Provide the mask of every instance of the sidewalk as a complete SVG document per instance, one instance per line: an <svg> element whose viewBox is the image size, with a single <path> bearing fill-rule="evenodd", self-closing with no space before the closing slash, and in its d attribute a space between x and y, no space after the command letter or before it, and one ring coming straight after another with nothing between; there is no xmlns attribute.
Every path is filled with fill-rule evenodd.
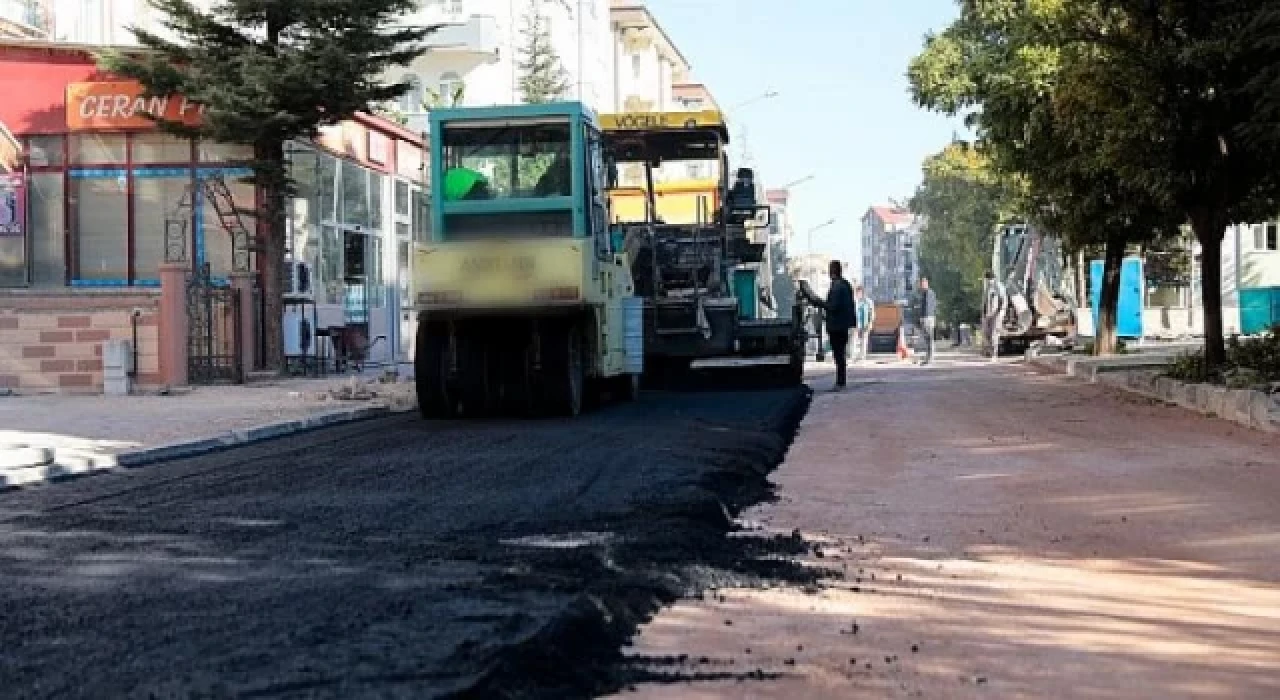
<svg viewBox="0 0 1280 700"><path fill-rule="evenodd" d="M874 367L852 373L847 392L823 393L830 380L816 376L817 396L788 456L774 476L781 500L743 515L770 535L798 531L816 547L807 563L831 572L821 588L722 589L660 612L626 652L661 679L617 696L647 700L859 698L1280 698L1280 636L1280 510L1280 439L1015 364L992 365L944 357L932 368Z"/></svg>
<svg viewBox="0 0 1280 700"><path fill-rule="evenodd" d="M0 489L66 478L120 466L138 466L160 460L188 456L340 422L359 419L393 411L413 409L415 401L411 382L382 383L368 378L339 377L323 379L285 379L244 385L183 388L168 395L140 395L123 397L49 395L0 397Z"/></svg>

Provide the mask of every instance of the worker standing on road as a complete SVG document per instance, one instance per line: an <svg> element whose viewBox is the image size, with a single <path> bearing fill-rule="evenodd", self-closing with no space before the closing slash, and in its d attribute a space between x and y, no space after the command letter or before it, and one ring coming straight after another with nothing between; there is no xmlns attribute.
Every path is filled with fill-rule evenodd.
<svg viewBox="0 0 1280 700"><path fill-rule="evenodd" d="M864 287L860 285L855 288L856 332L855 361L863 361L867 360L870 333L875 320L875 303L866 297Z"/></svg>
<svg viewBox="0 0 1280 700"><path fill-rule="evenodd" d="M1007 292L1003 284L996 279L992 271L988 270L985 274L985 291L983 309L983 333L987 340L991 358L993 362L998 361L1000 333L1008 301Z"/></svg>
<svg viewBox="0 0 1280 700"><path fill-rule="evenodd" d="M807 291L807 285L802 287L809 302L825 311L826 327L836 365L837 373L836 383L834 388L837 392L846 386L847 374L847 354L851 328L855 326L856 321L854 300L851 285L842 277L842 264L837 260L832 260L829 266L831 282L827 298L824 302Z"/></svg>
<svg viewBox="0 0 1280 700"><path fill-rule="evenodd" d="M937 311L937 298L935 292L931 289L928 278L922 277L919 282L920 288L920 296L918 314L920 329L925 345L926 355L921 364L928 365L932 363L934 354Z"/></svg>

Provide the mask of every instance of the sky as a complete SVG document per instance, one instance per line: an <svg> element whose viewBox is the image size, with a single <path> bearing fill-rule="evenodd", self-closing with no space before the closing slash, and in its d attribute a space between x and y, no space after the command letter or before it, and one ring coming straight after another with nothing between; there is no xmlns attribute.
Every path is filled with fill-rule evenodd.
<svg viewBox="0 0 1280 700"><path fill-rule="evenodd" d="M730 120L732 161L741 163L742 132L758 178L771 188L813 175L813 179L793 189L790 210L797 237L791 254L804 254L808 230L833 218L836 223L812 234L814 249L844 260L854 260L862 216L870 206L908 199L919 185L922 159L944 147L962 125L957 121L923 111L912 103L905 75L909 60L921 50L925 33L942 29L959 14L955 0L789 0L645 0L648 7L693 67L694 77L706 84ZM734 108L771 90L778 96Z"/></svg>

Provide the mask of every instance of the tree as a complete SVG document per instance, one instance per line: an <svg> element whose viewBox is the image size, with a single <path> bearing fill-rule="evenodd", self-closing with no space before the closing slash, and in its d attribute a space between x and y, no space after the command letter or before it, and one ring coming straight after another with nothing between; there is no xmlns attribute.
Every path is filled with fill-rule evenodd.
<svg viewBox="0 0 1280 700"><path fill-rule="evenodd" d="M990 267L995 234L999 227L1014 219L1010 183L995 172L989 158L969 143L956 142L924 161L923 180L909 206L926 220L918 249L922 274L928 278L937 295L940 316L954 324L978 321L981 313L984 272Z"/></svg>
<svg viewBox="0 0 1280 700"><path fill-rule="evenodd" d="M181 95L206 108L199 126L161 121L159 127L171 133L213 141L250 144L253 148L252 181L264 195L256 247L264 294L264 323L267 367L283 367L282 304L282 274L286 241L286 200L292 188L285 159L285 142L315 136L320 126L337 123L401 96L409 86L384 84L378 77L394 66L406 64L423 52L422 41L433 28L405 26L400 18L417 7L415 0L297 0L287 3L270 0L225 0L207 12L184 0L149 0L164 18L163 25L177 37L172 41L146 30L131 29L145 51L127 54L112 52L100 57L106 70L142 82L148 96Z"/></svg>
<svg viewBox="0 0 1280 700"><path fill-rule="evenodd" d="M1201 247L1206 366L1214 372L1226 361L1222 313L1222 242L1228 225L1274 217L1280 192L1280 175L1274 165L1280 157L1280 138L1276 137L1274 88L1280 75L1280 48L1274 31L1280 26L1280 15L1270 0L1112 0L1102 4L1119 21L1102 28L1082 26L1082 39L1102 47L1117 59L1100 68L1092 83L1110 87L1091 127L1101 136L1100 152L1119 177L1169 201L1190 225Z"/></svg>
<svg viewBox="0 0 1280 700"><path fill-rule="evenodd" d="M1082 26L1111 28L1118 21L1097 3L1084 0L1024 4L1019 0L971 0L964 3L960 17L941 34L927 38L924 51L912 61L908 72L915 98L922 106L953 115L966 112L996 170L1017 185L1014 192L1021 213L1029 223L1055 232L1072 252L1097 243L1105 247L1104 279L1095 349L1100 355L1113 351L1121 263L1129 245L1159 236L1169 227L1167 201L1154 191L1117 176L1092 119L1110 85L1096 81L1102 67L1117 59L1105 45L1076 40Z"/></svg>
<svg viewBox="0 0 1280 700"><path fill-rule="evenodd" d="M542 0L531 0L523 19L526 25L520 30L525 43L520 52L521 57L517 64L520 74L518 86L522 100L530 105L562 100L569 90L568 76L553 43L549 21L542 9Z"/></svg>

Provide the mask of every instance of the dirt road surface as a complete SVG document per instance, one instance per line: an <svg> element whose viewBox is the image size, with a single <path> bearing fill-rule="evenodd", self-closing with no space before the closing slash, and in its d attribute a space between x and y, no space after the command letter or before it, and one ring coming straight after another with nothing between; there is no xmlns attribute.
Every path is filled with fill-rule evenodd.
<svg viewBox="0 0 1280 700"><path fill-rule="evenodd" d="M782 500L747 511L746 517L781 533L796 529L819 545L806 561L832 571L821 588L767 587L722 589L703 601L683 602L658 614L628 650L644 683L616 697L647 700L730 698L1189 698L1280 698L1280 442L1276 438L1013 365L996 367L952 357L931 368L880 366L855 370L849 392L818 395L785 462L774 475Z"/></svg>
<svg viewBox="0 0 1280 700"><path fill-rule="evenodd" d="M793 390L646 396L637 404L613 406L573 421L433 423L406 416L343 426L215 455L0 495L0 698L575 698L618 687L614 665L624 637L660 604L694 593L710 582L752 580L745 566L764 550L725 540L731 514L767 495L767 473L778 463L808 402L807 391ZM771 551L796 554L798 541L783 539Z"/></svg>

